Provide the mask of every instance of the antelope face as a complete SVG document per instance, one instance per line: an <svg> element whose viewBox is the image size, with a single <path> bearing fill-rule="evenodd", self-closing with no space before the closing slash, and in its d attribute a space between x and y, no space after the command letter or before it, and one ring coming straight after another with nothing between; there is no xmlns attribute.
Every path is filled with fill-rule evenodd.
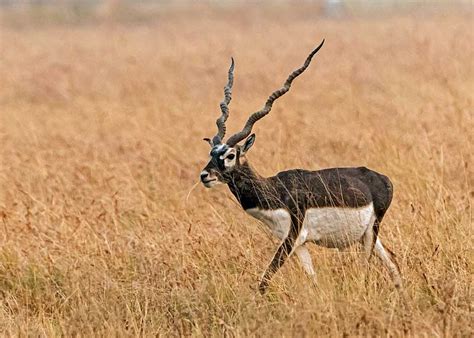
<svg viewBox="0 0 474 338"><path fill-rule="evenodd" d="M201 181L205 187L210 188L219 183L228 183L231 178L231 173L241 165L241 159L254 143L255 139L255 134L252 134L246 141L244 145L242 146L237 145L233 147L226 144L219 144L211 147L210 155L211 159L201 173L200 176Z"/></svg>
<svg viewBox="0 0 474 338"><path fill-rule="evenodd" d="M200 175L201 182L203 183L205 187L210 188L214 186L219 183L225 183L227 182L226 178L227 174L231 172L237 164L237 160L238 150L225 144L218 144L220 145L213 146L210 152L210 161L203 170Z"/></svg>

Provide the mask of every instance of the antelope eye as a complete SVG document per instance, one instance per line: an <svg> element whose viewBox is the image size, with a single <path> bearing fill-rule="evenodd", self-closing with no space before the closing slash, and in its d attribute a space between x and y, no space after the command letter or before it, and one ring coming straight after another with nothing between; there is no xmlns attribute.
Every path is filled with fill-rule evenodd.
<svg viewBox="0 0 474 338"><path fill-rule="evenodd" d="M235 158L235 154L229 154L226 158L226 159L231 160L233 160Z"/></svg>

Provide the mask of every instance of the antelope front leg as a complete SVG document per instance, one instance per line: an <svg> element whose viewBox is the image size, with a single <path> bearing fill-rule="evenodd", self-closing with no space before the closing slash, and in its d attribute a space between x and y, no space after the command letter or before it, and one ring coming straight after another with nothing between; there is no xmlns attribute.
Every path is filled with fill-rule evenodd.
<svg viewBox="0 0 474 338"><path fill-rule="evenodd" d="M292 252L295 245L296 240L297 236L297 232L293 226L287 237L279 247L276 252L269 266L266 270L259 285L259 290L261 294L264 294L267 288L272 277L284 263L287 258Z"/></svg>

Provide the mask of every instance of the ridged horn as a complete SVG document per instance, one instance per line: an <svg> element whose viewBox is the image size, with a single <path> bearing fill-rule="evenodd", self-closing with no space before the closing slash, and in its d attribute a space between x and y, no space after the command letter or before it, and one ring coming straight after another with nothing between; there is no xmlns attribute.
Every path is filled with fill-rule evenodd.
<svg viewBox="0 0 474 338"><path fill-rule="evenodd" d="M252 114L247 121L243 129L239 132L230 137L226 143L232 147L247 137L251 132L254 124L259 120L268 114L271 110L274 101L289 91L293 80L301 74L307 69L310 64L313 57L321 48L326 40L323 39L319 46L310 53L301 67L291 73L285 82L282 88L275 91L270 95L266 102L264 107L259 111Z"/></svg>
<svg viewBox="0 0 474 338"><path fill-rule="evenodd" d="M222 113L220 117L216 121L217 128L218 130L217 134L213 137L212 141L212 145L221 144L226 132L226 128L225 123L228 118L229 114L229 108L228 106L231 100L233 82L234 60L235 59L231 58L231 64L228 73L228 82L224 88L224 99L220 104L220 108Z"/></svg>

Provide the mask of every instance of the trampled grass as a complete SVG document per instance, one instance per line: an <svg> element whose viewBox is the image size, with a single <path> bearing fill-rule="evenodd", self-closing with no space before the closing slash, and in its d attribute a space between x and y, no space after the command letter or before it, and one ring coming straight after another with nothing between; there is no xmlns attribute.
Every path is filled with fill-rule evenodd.
<svg viewBox="0 0 474 338"><path fill-rule="evenodd" d="M472 254L473 145L473 46L472 13L395 15L382 18L331 20L312 15L311 7L301 10L287 8L171 11L145 23L89 23L78 25L1 26L0 99L0 334L132 335L339 336L346 335L473 336ZM368 275L357 247L342 252L310 246L320 285L312 287L294 258L289 260L273 279L268 295L260 296L255 288L278 243L262 225L243 212L226 187L207 191L197 182L199 173L207 161L209 148L201 139L213 135L230 56L236 59L235 81L228 133L239 130L250 113L260 108L266 98L324 37L327 42L310 67L294 84L291 91L276 103L271 114L254 126L258 137L248 159L263 176L285 169L364 165L392 177L396 195L381 227L381 238L397 255L404 278L407 300L403 305L382 265L374 259Z"/></svg>

